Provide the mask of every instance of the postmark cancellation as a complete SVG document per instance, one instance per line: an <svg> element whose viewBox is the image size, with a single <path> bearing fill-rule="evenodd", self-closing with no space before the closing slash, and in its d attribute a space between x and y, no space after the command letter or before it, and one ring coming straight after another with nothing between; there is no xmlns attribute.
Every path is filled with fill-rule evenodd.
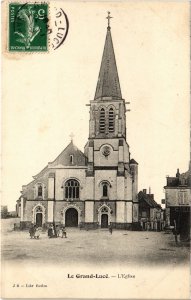
<svg viewBox="0 0 191 300"><path fill-rule="evenodd" d="M44 53L56 50L63 44L68 34L69 26L69 21L67 15L62 7L60 7L58 3L40 2L9 2L7 10L7 20L8 24L7 29L7 51L10 53L36 53L34 52Z"/></svg>

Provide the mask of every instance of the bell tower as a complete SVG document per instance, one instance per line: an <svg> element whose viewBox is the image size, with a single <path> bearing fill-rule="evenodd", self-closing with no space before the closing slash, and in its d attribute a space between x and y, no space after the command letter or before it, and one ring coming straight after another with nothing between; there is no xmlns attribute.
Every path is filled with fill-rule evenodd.
<svg viewBox="0 0 191 300"><path fill-rule="evenodd" d="M138 222L138 206L136 198L137 192L137 181L138 167L136 161L130 159L129 146L126 140L126 103L122 96L119 79L115 56L111 33L110 19L111 19L109 11L107 17L108 23L104 48L101 63L96 89L94 99L90 101L89 108L90 106L89 137L88 142L85 147L85 154L87 157L87 163L88 167L86 173L86 180L88 188L88 201L92 200L95 204L104 201L104 205L110 205L114 213L111 219L116 228L125 228L134 222Z"/></svg>
<svg viewBox="0 0 191 300"><path fill-rule="evenodd" d="M113 138L122 137L126 138L126 111L125 102L122 97L117 68L114 51L111 33L110 20L112 18L109 11L107 16L108 22L107 30L104 49L99 73L95 95L94 100L90 101L90 121L89 138Z"/></svg>
<svg viewBox="0 0 191 300"><path fill-rule="evenodd" d="M110 21L111 17L109 11L107 17L108 23L104 48L94 99L90 101L89 141L89 150L88 148L89 157L88 161L89 171L86 173L91 175L96 167L113 167L117 168L118 174L125 175L125 168L129 170L128 164L129 162L129 147L126 141L126 105L125 101L122 97L114 50L111 33ZM98 158L98 152L99 150L100 157Z"/></svg>

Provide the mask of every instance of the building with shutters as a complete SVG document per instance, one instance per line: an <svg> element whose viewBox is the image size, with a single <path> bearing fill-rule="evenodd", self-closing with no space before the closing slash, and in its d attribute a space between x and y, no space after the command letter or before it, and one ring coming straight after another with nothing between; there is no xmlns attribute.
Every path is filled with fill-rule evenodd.
<svg viewBox="0 0 191 300"><path fill-rule="evenodd" d="M138 224L138 201L137 197L138 171L138 163L130 157L129 146L127 141L126 120L126 103L122 96L111 35L110 18L108 14L108 24L105 43L97 85L94 99L90 101L89 106L90 110L89 131L89 136L83 152L78 149L72 141L55 160L49 163L46 167L33 177L33 181L28 184L23 186L21 196L17 202L22 228L28 227L32 222L38 226L46 226L51 223L74 227L89 228L105 228L112 224L113 228L128 229L137 228Z"/></svg>
<svg viewBox="0 0 191 300"><path fill-rule="evenodd" d="M176 176L173 177L167 176L166 180L167 180L166 186L164 187L165 191L166 218L166 222L168 226L174 226L177 230L178 234L180 234L180 240L190 240L190 216L191 194L191 163L189 169L187 172L180 174L179 169L177 169Z"/></svg>

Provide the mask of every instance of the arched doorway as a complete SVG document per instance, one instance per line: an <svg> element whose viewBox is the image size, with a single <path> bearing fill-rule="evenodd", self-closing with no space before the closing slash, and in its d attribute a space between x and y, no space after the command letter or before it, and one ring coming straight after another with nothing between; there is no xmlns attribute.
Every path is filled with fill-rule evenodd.
<svg viewBox="0 0 191 300"><path fill-rule="evenodd" d="M102 214L101 217L101 228L108 228L108 214Z"/></svg>
<svg viewBox="0 0 191 300"><path fill-rule="evenodd" d="M42 227L42 214L43 213L39 212L37 213L36 214L36 226L38 227Z"/></svg>
<svg viewBox="0 0 191 300"><path fill-rule="evenodd" d="M68 227L78 227L78 211L74 208L71 208L67 209L65 216L65 226Z"/></svg>
<svg viewBox="0 0 191 300"><path fill-rule="evenodd" d="M37 204L33 209L32 211L33 215L33 223L38 227L42 227L45 222L45 207L40 204Z"/></svg>

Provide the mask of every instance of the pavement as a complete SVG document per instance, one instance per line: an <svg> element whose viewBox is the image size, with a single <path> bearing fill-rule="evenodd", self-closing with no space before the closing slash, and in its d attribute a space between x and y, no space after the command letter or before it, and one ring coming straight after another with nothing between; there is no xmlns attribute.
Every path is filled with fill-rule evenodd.
<svg viewBox="0 0 191 300"><path fill-rule="evenodd" d="M113 230L112 236L107 229L93 230L86 231L75 228L67 228L67 238L48 238L47 232L41 233L40 239L30 239L28 231L13 231L14 219L2 220L2 271L3 277L2 292L3 298L9 298L20 299L27 298L46 299L50 298L71 299L165 299L188 299L190 271L189 266L189 247L182 246L179 242L177 247L173 235L162 232L140 232L120 230Z"/></svg>
<svg viewBox="0 0 191 300"><path fill-rule="evenodd" d="M4 261L13 262L24 262L45 263L49 262L56 263L65 263L69 262L74 265L82 263L98 265L116 264L133 266L137 264L140 266L161 266L165 265L174 266L188 264L190 255L189 247L183 246L180 243L176 246L173 234L166 234L163 232L157 232L114 230L111 235L107 229L90 230L88 231L75 228L66 228L67 234L67 238L48 238L47 232L41 232L40 239L30 239L28 231L13 231L13 226L14 220L2 220L2 257Z"/></svg>

